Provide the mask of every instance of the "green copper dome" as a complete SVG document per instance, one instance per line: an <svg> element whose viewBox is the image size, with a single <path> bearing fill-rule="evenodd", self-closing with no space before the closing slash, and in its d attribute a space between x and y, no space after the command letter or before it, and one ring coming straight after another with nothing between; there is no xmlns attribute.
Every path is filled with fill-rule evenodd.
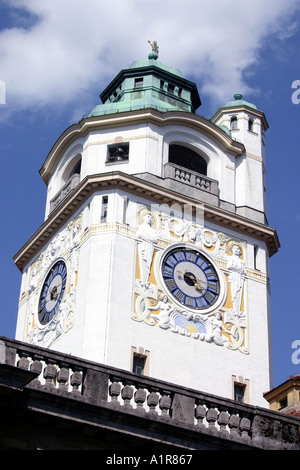
<svg viewBox="0 0 300 470"><path fill-rule="evenodd" d="M250 107L254 109L257 109L257 107L253 104L243 100L243 95L240 93L236 93L234 96L235 100L233 101L228 101L224 106L224 108L229 107L242 106L246 106Z"/></svg>
<svg viewBox="0 0 300 470"><path fill-rule="evenodd" d="M151 57L151 54L149 54L148 58L148 60L141 60L133 62L131 66L132 70L133 69L142 67L155 66L161 69L166 72L182 78L183 78L183 76L181 72L177 69L162 63L156 59L150 58L149 57Z"/></svg>
<svg viewBox="0 0 300 470"><path fill-rule="evenodd" d="M201 103L196 84L185 79L179 70L164 64L157 60L159 54L153 49L146 60L140 60L136 61L127 69L121 70L118 74L100 95L100 98L103 104L98 104L88 116L95 116L151 108L162 112L173 111L182 111L194 113Z"/></svg>

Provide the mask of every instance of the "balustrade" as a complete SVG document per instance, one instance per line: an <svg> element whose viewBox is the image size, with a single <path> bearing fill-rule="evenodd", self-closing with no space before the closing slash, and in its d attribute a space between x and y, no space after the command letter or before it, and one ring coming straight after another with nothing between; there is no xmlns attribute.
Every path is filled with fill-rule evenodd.
<svg viewBox="0 0 300 470"><path fill-rule="evenodd" d="M194 187L198 189L206 191L214 195L218 195L218 182L206 176L189 169L176 165L172 163L168 163L164 165L164 177L169 178L180 181L184 183Z"/></svg>
<svg viewBox="0 0 300 470"><path fill-rule="evenodd" d="M71 191L73 191L80 181L80 175L78 174L74 174L60 190L54 197L50 202L50 212L52 212L63 200Z"/></svg>
<svg viewBox="0 0 300 470"><path fill-rule="evenodd" d="M36 347L5 338L0 339L0 364L6 364L35 373L36 377L25 387L29 389L42 390L49 393L72 398L91 404L104 407L119 412L123 412L185 427L190 430L259 448L299 449L299 422L294 418L267 410L192 390L187 390L183 387L116 369L52 351Z"/></svg>

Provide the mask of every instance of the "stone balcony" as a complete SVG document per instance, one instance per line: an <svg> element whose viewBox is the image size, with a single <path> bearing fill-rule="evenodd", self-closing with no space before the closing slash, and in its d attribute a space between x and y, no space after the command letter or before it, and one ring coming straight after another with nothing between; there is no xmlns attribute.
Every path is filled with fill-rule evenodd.
<svg viewBox="0 0 300 470"><path fill-rule="evenodd" d="M78 174L74 174L60 190L54 197L50 202L50 213L68 196L70 192L74 190L78 185L80 181L80 175Z"/></svg>
<svg viewBox="0 0 300 470"><path fill-rule="evenodd" d="M0 336L0 401L3 433L1 444L3 449L9 448L9 443L17 436L25 449L44 448L56 449L60 448L58 442L68 442L68 446L84 449L102 449L129 450L134 443L136 451L150 445L150 449L162 450L175 449L185 451L206 449L221 450L251 449L282 450L299 450L299 419L266 409L248 405L162 381L78 358L6 338Z"/></svg>
<svg viewBox="0 0 300 470"><path fill-rule="evenodd" d="M219 195L218 181L211 179L206 176L186 168L177 165L172 163L168 163L164 165L164 178L170 178L182 182L191 186L197 189L203 190L215 195Z"/></svg>
<svg viewBox="0 0 300 470"><path fill-rule="evenodd" d="M168 163L164 165L163 176L164 179L173 181L173 185L177 183L184 183L184 186L188 185L191 191L194 189L199 190L204 196L203 202L209 202L215 205L219 203L219 190L218 181L211 179L206 176L196 172L177 165L172 163ZM61 202L77 187L80 182L80 175L75 173L52 199L50 202L50 213L54 211ZM186 192L190 192L185 186L178 191L184 190Z"/></svg>

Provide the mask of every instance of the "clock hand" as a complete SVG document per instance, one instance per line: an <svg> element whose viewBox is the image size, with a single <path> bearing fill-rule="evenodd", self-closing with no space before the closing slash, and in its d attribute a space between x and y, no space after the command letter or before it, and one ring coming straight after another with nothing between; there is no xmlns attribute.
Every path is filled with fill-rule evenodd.
<svg viewBox="0 0 300 470"><path fill-rule="evenodd" d="M61 290L62 283L58 283L60 284L56 284L51 290L50 288L46 298L46 303L57 299L61 291ZM58 289L59 287L60 289Z"/></svg>
<svg viewBox="0 0 300 470"><path fill-rule="evenodd" d="M181 275L188 277L193 282L194 286L196 289L201 291L206 288L206 284L201 280L197 278L196 277L194 274L190 273L186 270L183 274L181 271L177 271L178 274ZM202 287L201 285L202 283Z"/></svg>

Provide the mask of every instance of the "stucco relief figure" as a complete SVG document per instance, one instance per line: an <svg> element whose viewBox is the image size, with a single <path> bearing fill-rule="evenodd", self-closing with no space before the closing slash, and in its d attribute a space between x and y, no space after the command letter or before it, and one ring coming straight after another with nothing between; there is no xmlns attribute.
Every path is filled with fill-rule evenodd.
<svg viewBox="0 0 300 470"><path fill-rule="evenodd" d="M223 327L222 318L220 313L218 312L214 317L212 320L212 341L217 345L223 346L224 344L225 343L229 341L222 333Z"/></svg>
<svg viewBox="0 0 300 470"><path fill-rule="evenodd" d="M28 292L29 296L28 322L28 326L25 333L27 341L33 344L38 344L44 347L48 347L60 336L72 328L74 321L74 316L76 296L76 278L79 261L80 240L81 232L81 215L74 221L70 222L64 230L55 237L33 266ZM65 254L69 249L68 259L69 263L68 286L67 293L54 318L45 326L41 328L38 323L33 321L34 317L37 313L38 305L38 284L42 282L47 271L53 262L61 256Z"/></svg>
<svg viewBox="0 0 300 470"><path fill-rule="evenodd" d="M241 315L241 304L244 284L245 276L245 266L244 262L240 258L242 253L241 248L237 245L233 245L231 251L232 251L232 255L229 259L227 266L230 272L229 277L229 282L231 289L231 295L233 307L233 312L235 316L240 317Z"/></svg>
<svg viewBox="0 0 300 470"><path fill-rule="evenodd" d="M141 287L145 290L148 286L148 280L149 276L154 253L154 245L157 241L157 236L156 232L152 227L153 220L151 214L146 214L143 219L143 222L140 226L137 231L137 236L139 240L138 246L139 258L140 273L141 281Z"/></svg>
<svg viewBox="0 0 300 470"><path fill-rule="evenodd" d="M158 325L161 329L166 329L170 328L172 332L181 334L182 335L190 336L190 334L185 326L177 323L177 319L180 318L180 319L193 320L193 315L189 314L183 309L179 309L169 302L169 300L166 294L160 294L157 305L154 307L148 307L148 311L155 311L160 310L159 314L154 314L150 315Z"/></svg>
<svg viewBox="0 0 300 470"><path fill-rule="evenodd" d="M161 328L166 329L170 327L170 316L174 309L174 306L170 303L169 303L167 295L163 294L162 293L159 297L159 301L155 307L149 307L148 310L151 311L156 311L160 310L159 314L150 315L158 324Z"/></svg>

